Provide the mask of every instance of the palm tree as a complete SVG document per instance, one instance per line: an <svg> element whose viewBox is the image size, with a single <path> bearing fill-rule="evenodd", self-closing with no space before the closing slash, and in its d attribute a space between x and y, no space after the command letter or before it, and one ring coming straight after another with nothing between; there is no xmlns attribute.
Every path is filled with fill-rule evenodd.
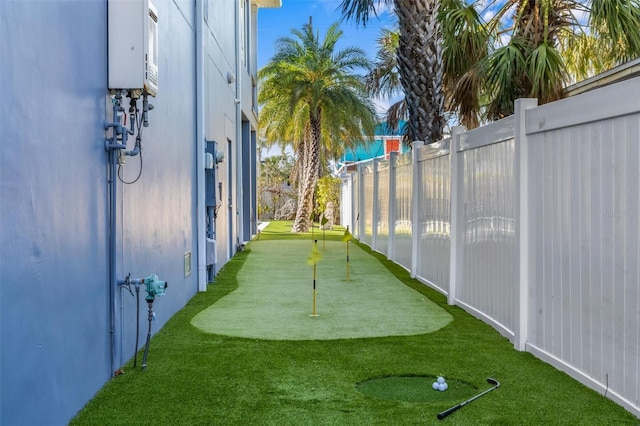
<svg viewBox="0 0 640 426"><path fill-rule="evenodd" d="M445 113L457 113L460 122L467 128L476 128L479 123L477 111L480 104L479 91L480 77L474 64L487 52L487 37L483 26L478 24L477 12L472 5L463 5L463 0L442 0L439 19L447 19L440 24L443 31L443 44L445 48L443 55L444 72L443 87L445 98ZM403 90L401 85L396 52L399 46L399 30L383 28L376 41L377 47L376 57L371 71L367 76L367 86L371 95L376 97L391 98L401 94ZM394 104L387 110L386 121L391 128L396 128L401 119L406 119L407 105L404 98ZM443 14L443 10L452 12Z"/></svg>
<svg viewBox="0 0 640 426"><path fill-rule="evenodd" d="M313 202L316 183L323 169L321 160L331 157L337 158L344 152L345 144L355 144L363 140L363 132L368 135L373 134L375 126L375 114L373 106L368 97L363 78L355 72L360 69L368 69L370 64L363 49L348 48L335 52L335 45L343 34L337 23L330 26L323 40L313 30L311 22L298 29L291 30L294 37L279 38L276 42L276 52L269 63L259 71L260 87L258 100L262 106L260 120L264 136L269 141L290 141L297 155L296 178L298 185L298 205L292 232L307 232L311 224L310 217L313 211Z"/></svg>
<svg viewBox="0 0 640 426"><path fill-rule="evenodd" d="M482 94L483 76L479 69L478 64L487 53L489 37L484 25L480 21L477 10L474 6L475 2L468 3L463 0L442 0L441 7L438 18L441 23L443 45L444 79L447 111L453 112L458 116L459 122L468 129L476 128L480 122L479 112L482 104Z"/></svg>
<svg viewBox="0 0 640 426"><path fill-rule="evenodd" d="M470 0L441 0L438 18L441 29L443 48L445 111L455 112L463 125L468 128L476 128L482 118L497 119L512 114L515 98L534 97L542 104L561 98L568 83L584 79L640 56L640 0L488 0L482 10L477 9L479 2ZM399 40L393 31L383 30L378 41L378 52L369 83L375 95L387 95L395 80L387 74L395 65L391 46ZM391 123L398 112L402 113L402 102L393 105L387 115ZM483 21L484 12L489 11L491 18ZM508 29L502 23L508 21Z"/></svg>
<svg viewBox="0 0 640 426"><path fill-rule="evenodd" d="M354 19L357 24L366 25L370 15L376 13L376 7L382 3L393 6L398 17L399 35L397 54L398 70L408 112L407 136L410 141L419 140L428 143L438 141L441 137L445 126L444 111L442 47L440 36L439 22L437 18L440 0L342 0L340 6L344 19Z"/></svg>
<svg viewBox="0 0 640 426"><path fill-rule="evenodd" d="M537 98L541 104L562 98L568 83L589 77L621 63L640 56L640 0L487 0L485 9L479 13L474 9L475 2L459 0L443 0L440 18L443 28L445 49L446 79L456 81L463 89L460 93L477 93L479 97L469 101L459 96L454 106L480 114L480 98L486 102L486 118L496 119L512 114L515 99L523 97ZM482 22L483 11L491 11L491 18ZM461 62L457 66L449 61ZM481 48L487 42L486 49Z"/></svg>
<svg viewBox="0 0 640 426"><path fill-rule="evenodd" d="M398 68L397 52L399 45L399 31L395 29L382 28L380 34L376 40L377 47L376 56L371 71L367 74L365 79L368 90L371 96L378 98L391 99L403 94L403 89ZM402 98L389 107L386 113L386 122L389 129L398 129L401 120L406 118L408 113L407 104L403 96Z"/></svg>

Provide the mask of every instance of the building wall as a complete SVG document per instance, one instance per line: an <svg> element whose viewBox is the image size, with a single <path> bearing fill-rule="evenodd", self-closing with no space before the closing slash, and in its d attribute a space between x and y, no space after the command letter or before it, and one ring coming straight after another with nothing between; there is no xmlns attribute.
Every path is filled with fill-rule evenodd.
<svg viewBox="0 0 640 426"><path fill-rule="evenodd" d="M115 335L115 368L121 367L135 352L135 298L121 288L114 293L116 319L112 331L110 318L108 160L103 122L112 119L112 99L107 88L107 0L51 0L35 2L0 1L0 89L4 96L0 109L1 142L0 147L0 352L0 425L66 424L111 377L111 330ZM216 172L224 193L216 222L217 270L235 253L235 237L241 233L239 190L236 177L241 174L241 115L249 118L254 132L253 105L236 104L237 94L252 81L246 77L238 84L228 84L227 72L237 73L236 0L204 0L204 112L197 110L197 2L193 0L153 0L159 15L159 89L149 116L150 126L143 129L143 156L128 157L120 172L124 181L136 180L142 160L142 171L136 183L117 185L116 275L121 278L130 273L135 279L155 274L168 282L167 294L154 302L154 333L199 290L198 240L205 231L199 223L199 156L204 154L204 141L197 140L198 118L202 113L205 139L217 141L226 158ZM185 266L185 255L191 254L191 262Z"/></svg>
<svg viewBox="0 0 640 426"><path fill-rule="evenodd" d="M0 2L0 33L2 62L0 84L4 98L0 110L3 139L0 145L1 225L0 265L1 325L0 423L4 425L29 424L62 424L109 378L108 276L104 129L107 70L106 53L106 3L94 1Z"/></svg>

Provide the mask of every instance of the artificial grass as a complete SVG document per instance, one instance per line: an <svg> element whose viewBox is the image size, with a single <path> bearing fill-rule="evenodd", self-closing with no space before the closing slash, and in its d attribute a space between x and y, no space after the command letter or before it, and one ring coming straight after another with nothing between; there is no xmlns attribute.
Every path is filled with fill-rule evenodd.
<svg viewBox="0 0 640 426"><path fill-rule="evenodd" d="M461 381L480 391L487 388L486 377L493 377L502 383L499 388L446 418L442 423L461 425L537 425L542 424L567 425L640 424L639 420L626 410L529 354L515 351L510 343L491 328L458 308L446 305L444 296L411 279L405 270L364 247L364 251L375 257L400 280L437 303L454 318L450 324L432 333L420 335L331 340L280 341L239 338L205 333L190 325L194 316L237 288L236 276L252 251L249 243L248 250L237 255L227 263L207 292L198 294L153 337L146 371L132 370L130 361L125 367L125 374L111 380L72 421L71 425L152 425L391 425L440 424L435 415L458 401L403 402L373 397L357 391L356 385L368 379L392 376L445 376L448 381ZM274 240L279 236L262 231L261 238ZM283 238L309 238L305 235L283 234Z"/></svg>
<svg viewBox="0 0 640 426"><path fill-rule="evenodd" d="M448 324L452 319L451 315L423 295L407 287L392 274L376 259L350 242L349 281L346 280L346 242L318 241L316 251L322 256L316 265L316 316L310 316L313 312L314 268L307 263L315 243L306 240L260 241L251 242L251 252L238 274L240 287L194 317L192 324L206 332L241 337L281 340L317 340L421 334L432 332Z"/></svg>
<svg viewBox="0 0 640 426"><path fill-rule="evenodd" d="M365 394L373 397L396 401L417 402L448 402L452 405L456 405L459 402L467 399L471 396L478 393L478 389L467 383L456 380L450 380L446 381L448 388L444 391L433 390L432 384L437 380L437 376L390 376L388 377L369 379L357 384L356 389Z"/></svg>

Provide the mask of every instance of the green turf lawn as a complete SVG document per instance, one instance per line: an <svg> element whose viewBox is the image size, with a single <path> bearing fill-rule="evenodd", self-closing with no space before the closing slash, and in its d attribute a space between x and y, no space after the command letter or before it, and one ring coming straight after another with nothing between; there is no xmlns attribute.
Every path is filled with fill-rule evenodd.
<svg viewBox="0 0 640 426"><path fill-rule="evenodd" d="M125 374L111 380L72 421L71 425L174 425L191 424L214 425L404 425L444 423L466 425L569 425L640 424L640 420L619 406L529 354L515 351L510 343L490 327L456 307L448 306L444 296L411 279L406 270L361 246L364 251L377 259L404 284L432 300L453 317L453 321L434 332L419 335L328 340L269 340L235 337L206 333L190 324L196 315L236 289L243 265L252 256L251 244L227 263L205 293L199 293L156 334L151 342L147 371L133 370L131 360L124 368ZM259 240L281 240L322 238L322 232L301 235L289 233L290 223L275 223L259 234ZM501 381L501 386L441 421L436 420L436 414L490 387L486 382L487 376ZM443 375L451 385L446 392L432 391L420 378L428 384L438 375ZM339 241L344 229L325 233L328 240ZM391 376L401 376L388 381L366 381ZM406 387L407 383L419 383L419 387ZM287 264L278 265L286 275Z"/></svg>
<svg viewBox="0 0 640 426"><path fill-rule="evenodd" d="M318 241L315 245L318 256L314 280L314 269L308 262L314 246L312 240L258 240L251 243L251 252L238 274L239 288L194 317L192 324L204 331L230 336L276 340L333 340L345 338L376 337L425 334L446 326L452 319L451 315L425 296L404 285L375 258L353 243L349 243L349 261L350 278L347 282L346 243L335 241ZM313 291L314 281L316 286L316 315L313 316Z"/></svg>

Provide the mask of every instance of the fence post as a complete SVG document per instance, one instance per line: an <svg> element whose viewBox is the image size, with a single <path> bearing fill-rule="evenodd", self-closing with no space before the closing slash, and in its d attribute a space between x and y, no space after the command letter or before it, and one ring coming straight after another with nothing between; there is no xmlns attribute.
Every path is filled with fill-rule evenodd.
<svg viewBox="0 0 640 426"><path fill-rule="evenodd" d="M516 239L518 246L516 250L516 265L519 276L516 303L518 303L517 310L519 317L517 328L514 332L514 345L517 350L525 351L528 334L530 273L529 268L530 264L529 235L530 230L529 219L529 161L528 157L529 147L526 131L526 110L537 107L537 99L517 99L515 103L515 151L514 172L516 183L517 196L516 209Z"/></svg>
<svg viewBox="0 0 640 426"><path fill-rule="evenodd" d="M465 128L461 126L456 126L452 128L450 148L450 278L448 296L447 300L449 305L454 305L456 298L456 291L459 283L462 279L462 274L464 242L464 202L463 181L464 183L463 156L459 151L461 143L461 138L465 131Z"/></svg>
<svg viewBox="0 0 640 426"><path fill-rule="evenodd" d="M355 219L356 211L355 206L354 181L354 177L353 173L349 173L349 183L350 195L349 199L350 207L349 227L350 231L353 235L356 235L355 225L356 225Z"/></svg>
<svg viewBox="0 0 640 426"><path fill-rule="evenodd" d="M388 224L388 230L389 236L387 254L388 259L393 260L395 255L394 251L395 237L396 206L396 168L398 152L390 152L389 161L389 183Z"/></svg>
<svg viewBox="0 0 640 426"><path fill-rule="evenodd" d="M380 158L374 158L372 163L373 171L373 186L372 209L372 232L371 249L377 251L378 222L380 214L379 213L379 172L378 168L379 166Z"/></svg>
<svg viewBox="0 0 640 426"><path fill-rule="evenodd" d="M340 203L340 220L339 224L350 228L348 229L353 230L353 175L350 173L343 173L340 177L342 181L342 189Z"/></svg>
<svg viewBox="0 0 640 426"><path fill-rule="evenodd" d="M356 219L356 223L358 235L358 240L363 242L364 238L364 221L362 212L364 207L364 196L363 191L364 187L362 167L363 168L362 163L358 163L357 169L358 177L358 209Z"/></svg>
<svg viewBox="0 0 640 426"><path fill-rule="evenodd" d="M419 212L419 205L418 201L421 188L420 176L418 164L418 150L424 146L424 141L414 141L412 144L412 182L411 221L412 232L411 241L411 266L410 275L412 278L416 278L419 258L418 257L418 251L420 235Z"/></svg>

